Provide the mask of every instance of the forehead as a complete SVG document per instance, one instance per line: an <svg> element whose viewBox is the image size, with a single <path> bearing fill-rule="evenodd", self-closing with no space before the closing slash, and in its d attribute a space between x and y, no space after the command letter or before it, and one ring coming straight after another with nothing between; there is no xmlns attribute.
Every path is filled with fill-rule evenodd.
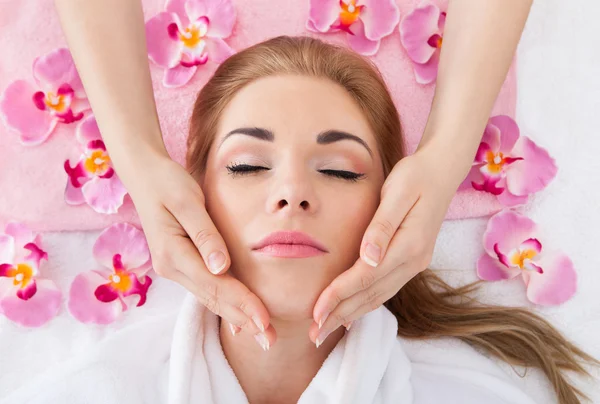
<svg viewBox="0 0 600 404"><path fill-rule="evenodd" d="M219 136L239 127L258 126L267 128L273 131L276 138L287 135L316 134L324 130L333 129L346 131L360 137L374 146L375 139L367 120L357 103L342 86L327 79L307 76L283 75L262 78L249 84L236 93L223 111L219 124Z"/></svg>

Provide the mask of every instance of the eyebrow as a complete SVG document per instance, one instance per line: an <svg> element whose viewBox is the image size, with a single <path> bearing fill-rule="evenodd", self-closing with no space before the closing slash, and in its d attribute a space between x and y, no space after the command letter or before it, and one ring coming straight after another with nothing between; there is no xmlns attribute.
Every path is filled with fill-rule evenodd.
<svg viewBox="0 0 600 404"><path fill-rule="evenodd" d="M373 156L372 151L364 140L357 136L340 130L327 130L318 134L316 139L318 144L325 145L344 140L349 140L354 141L360 144L368 151L371 156ZM254 127L246 127L242 128L238 128L231 131L226 134L221 142L221 146L227 138L233 135L239 134L248 136L265 141L273 142L275 137L272 131L264 128Z"/></svg>

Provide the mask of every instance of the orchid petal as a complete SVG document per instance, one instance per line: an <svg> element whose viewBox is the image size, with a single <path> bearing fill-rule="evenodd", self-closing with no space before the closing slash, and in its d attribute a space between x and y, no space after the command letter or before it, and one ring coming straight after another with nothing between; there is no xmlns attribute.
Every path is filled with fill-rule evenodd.
<svg viewBox="0 0 600 404"><path fill-rule="evenodd" d="M14 221L11 221L6 225L4 233L12 237L13 237L15 245L18 248L22 247L29 243L35 242L35 237L34 233L30 230L28 226L22 223Z"/></svg>
<svg viewBox="0 0 600 404"><path fill-rule="evenodd" d="M77 139L82 146L87 146L91 141L102 140L101 133L94 115L90 115L82 120L79 124L76 129L76 135Z"/></svg>
<svg viewBox="0 0 600 404"><path fill-rule="evenodd" d="M538 192L545 188L555 177L558 169L554 160L545 149L540 147L527 137L524 136L519 138L515 145L511 154L516 156L520 156L524 160L513 162L506 170L506 176L507 186L511 193L518 196L523 196Z"/></svg>
<svg viewBox="0 0 600 404"><path fill-rule="evenodd" d="M509 210L503 210L490 218L483 239L485 251L491 256L495 258L496 254L494 246L498 245L497 249L505 253L519 247L523 241L534 238L537 230L537 225L532 220L513 211Z"/></svg>
<svg viewBox="0 0 600 404"><path fill-rule="evenodd" d="M60 308L62 298L62 294L54 282L42 279L36 279L37 289L36 293L27 300L20 299L16 293L10 294L6 294L0 300L0 311L8 318L14 322L27 327L39 327L45 324L56 316Z"/></svg>
<svg viewBox="0 0 600 404"><path fill-rule="evenodd" d="M496 149L496 150L505 154L510 153L520 136L520 131L518 126L512 118L506 115L497 115L489 119L489 125L492 125L498 129L500 133L500 143ZM516 156L518 156L518 154L511 153Z"/></svg>
<svg viewBox="0 0 600 404"><path fill-rule="evenodd" d="M74 91L75 95L79 98L84 98L85 95L82 83L71 54L67 48L59 48L43 56L38 57L34 60L33 67L33 75L38 85L46 91L55 91L64 84L68 84Z"/></svg>
<svg viewBox="0 0 600 404"><path fill-rule="evenodd" d="M163 84L165 87L172 88L180 87L188 83L194 75L197 69L197 66L185 67L181 65L176 65L178 66L165 70L163 80Z"/></svg>
<svg viewBox="0 0 600 404"><path fill-rule="evenodd" d="M17 80L9 85L0 97L0 115L4 120L7 127L19 133L21 143L28 146L33 146L43 143L50 135L54 129L58 121L56 117L45 111L38 109L34 103L33 97L37 90L33 88L30 84L22 80Z"/></svg>
<svg viewBox="0 0 600 404"><path fill-rule="evenodd" d="M110 178L106 178L94 177L83 185L82 192L85 202L97 212L105 214L116 214L118 210L123 204L125 195L127 195L127 190L117 176L114 175Z"/></svg>
<svg viewBox="0 0 600 404"><path fill-rule="evenodd" d="M150 260L150 255L148 246L143 232L131 224L125 223L118 223L104 230L99 236L93 248L93 253L96 260L106 268L113 268L115 254L120 254L122 263L127 270L129 270L141 267Z"/></svg>
<svg viewBox="0 0 600 404"><path fill-rule="evenodd" d="M502 134L499 128L489 121L487 122L481 141L482 143L486 143L488 146L490 151L495 152L499 151L501 143Z"/></svg>
<svg viewBox="0 0 600 404"><path fill-rule="evenodd" d="M214 38L228 38L232 33L236 18L236 12L231 0L189 0L185 3L185 7L188 16L191 21L195 21L201 17L208 17L209 20L208 29L206 36Z"/></svg>
<svg viewBox="0 0 600 404"><path fill-rule="evenodd" d="M312 28L321 33L328 32L331 26L337 19L340 11L339 0L310 0L309 11L309 20Z"/></svg>
<svg viewBox="0 0 600 404"><path fill-rule="evenodd" d="M364 26L364 36L371 41L378 41L392 33L400 20L400 12L394 0L363 0L364 9L361 11L360 18L363 22Z"/></svg>
<svg viewBox="0 0 600 404"><path fill-rule="evenodd" d="M425 64L414 63L413 66L417 83L422 84L428 84L432 83L436 80L437 76L439 62L440 52L436 51L429 60Z"/></svg>
<svg viewBox="0 0 600 404"><path fill-rule="evenodd" d="M424 64L430 61L436 49L428 44L428 39L434 34L439 32L438 22L440 17L440 10L435 4L427 4L416 8L402 19L400 26L401 41L409 56L412 61L419 64Z"/></svg>
<svg viewBox="0 0 600 404"><path fill-rule="evenodd" d="M483 254L477 262L477 274L480 279L488 281L495 281L511 279L519 275L522 271L518 268L514 267L510 268L502 264L497 260L487 254Z"/></svg>
<svg viewBox="0 0 600 404"><path fill-rule="evenodd" d="M527 271L523 273L527 286L527 296L530 301L536 304L543 305L559 305L570 299L575 293L577 289L577 275L573 264L569 257L563 254L553 254L555 255L542 258L536 264L544 270L542 274L532 271Z"/></svg>
<svg viewBox="0 0 600 404"><path fill-rule="evenodd" d="M185 7L187 0L167 0L165 8L166 12L175 14L184 26L188 26L190 22L187 16L187 13Z"/></svg>
<svg viewBox="0 0 600 404"><path fill-rule="evenodd" d="M235 53L235 52L226 42L219 38L205 38L206 44L206 52L208 53L209 59L218 64L222 63L224 61Z"/></svg>
<svg viewBox="0 0 600 404"><path fill-rule="evenodd" d="M106 284L107 280L95 271L91 271L78 274L72 283L69 294L68 308L71 315L79 321L85 323L108 324L114 322L124 309L124 305L119 298L110 303L101 302L95 297L95 292L99 286Z"/></svg>
<svg viewBox="0 0 600 404"><path fill-rule="evenodd" d="M349 44L354 51L365 56L372 56L379 50L380 40L375 40L375 41L368 39L365 35L363 22L359 20L352 24L350 28L354 35L347 35L348 41Z"/></svg>
<svg viewBox="0 0 600 404"><path fill-rule="evenodd" d="M168 34L168 28L170 24L179 22L174 13L162 12L147 21L145 26L146 32L148 55L151 60L160 67L167 68L176 67L179 63L183 45L181 41L172 39Z"/></svg>
<svg viewBox="0 0 600 404"><path fill-rule="evenodd" d="M15 262L13 261L15 254L15 241L13 237L9 235L4 234L0 234L0 264L12 264ZM0 274L1 277L1 271Z"/></svg>

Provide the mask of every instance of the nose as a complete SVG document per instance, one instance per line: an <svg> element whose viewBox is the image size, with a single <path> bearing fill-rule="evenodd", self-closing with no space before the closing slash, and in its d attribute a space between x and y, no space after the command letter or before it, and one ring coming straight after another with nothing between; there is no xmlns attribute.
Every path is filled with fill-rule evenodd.
<svg viewBox="0 0 600 404"><path fill-rule="evenodd" d="M317 199L313 188L309 180L298 175L293 176L289 176L278 181L273 186L271 194L267 203L267 210L271 213L276 213L280 212L290 214L314 213L317 208Z"/></svg>

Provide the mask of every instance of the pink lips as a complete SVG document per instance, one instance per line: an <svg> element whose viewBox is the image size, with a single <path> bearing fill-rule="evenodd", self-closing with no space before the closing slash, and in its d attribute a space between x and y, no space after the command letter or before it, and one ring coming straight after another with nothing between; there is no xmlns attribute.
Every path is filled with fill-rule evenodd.
<svg viewBox="0 0 600 404"><path fill-rule="evenodd" d="M272 233L263 239L253 247L253 250L270 256L286 258L303 258L310 257L326 253L328 250L320 243L304 233L295 231L281 231Z"/></svg>

